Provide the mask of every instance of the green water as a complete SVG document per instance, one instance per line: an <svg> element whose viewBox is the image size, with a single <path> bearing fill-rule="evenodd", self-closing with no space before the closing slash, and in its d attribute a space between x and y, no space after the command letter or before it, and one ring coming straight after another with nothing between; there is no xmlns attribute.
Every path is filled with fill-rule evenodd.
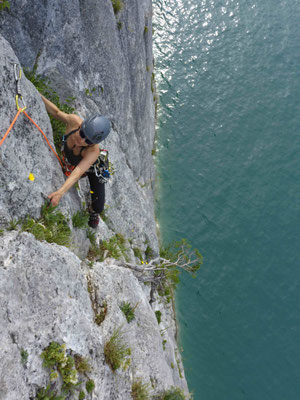
<svg viewBox="0 0 300 400"><path fill-rule="evenodd" d="M297 400L300 395L300 304L299 269L300 209L299 201L300 99L300 1L201 0L154 0L154 45L156 65L156 77L160 97L157 166L158 170L157 211L164 243L186 237L204 255L204 264L195 280L183 275L177 295L177 308L186 377L196 400L269 400Z"/></svg>

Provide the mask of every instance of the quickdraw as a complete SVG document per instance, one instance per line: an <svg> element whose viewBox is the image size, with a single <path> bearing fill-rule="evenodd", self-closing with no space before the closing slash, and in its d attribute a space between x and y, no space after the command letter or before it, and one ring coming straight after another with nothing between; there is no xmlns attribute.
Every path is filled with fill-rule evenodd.
<svg viewBox="0 0 300 400"><path fill-rule="evenodd" d="M16 98L15 96L17 109L19 112L20 108L22 113L26 108L25 102L22 95L21 90L21 85L20 83L22 75L22 70L19 68L18 70L18 64L16 63L11 63L14 67L14 74L16 86ZM19 98L23 104L23 108L19 107Z"/></svg>
<svg viewBox="0 0 300 400"><path fill-rule="evenodd" d="M11 124L7 130L3 137L0 141L0 148L8 135L15 123L21 113L23 113L37 128L42 134L48 145L60 163L61 166L63 167L62 163L59 157L56 152L51 145L47 137L40 127L39 127L25 111L26 107L24 99L21 92L21 88L20 83L22 75L22 73L20 67L18 72L18 64L16 63L12 63L14 66L14 74L16 86L16 106L18 111ZM23 104L23 105L22 109L19 105L19 98Z"/></svg>

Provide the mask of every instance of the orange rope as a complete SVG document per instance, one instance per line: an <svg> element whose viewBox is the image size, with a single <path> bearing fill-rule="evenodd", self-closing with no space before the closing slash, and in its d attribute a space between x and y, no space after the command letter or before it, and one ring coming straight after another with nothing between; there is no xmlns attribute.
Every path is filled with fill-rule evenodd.
<svg viewBox="0 0 300 400"><path fill-rule="evenodd" d="M33 123L42 134L44 137L48 145L57 158L63 170L64 168L63 164L56 152L51 145L45 134L41 129L29 116L24 110L26 109L22 108L24 109L19 108L17 113L15 117L7 131L3 137L0 142L0 146L2 145L16 121L21 112L25 114L29 120Z"/></svg>
<svg viewBox="0 0 300 400"><path fill-rule="evenodd" d="M40 131L44 137L48 145L57 158L62 168L63 170L64 168L63 164L56 152L51 145L45 134L41 129L29 116L26 112L27 111L23 111L23 112L27 117L37 128Z"/></svg>
<svg viewBox="0 0 300 400"><path fill-rule="evenodd" d="M19 115L22 111L23 110L19 109L15 117L7 131L4 136L1 140L0 142L0 146L1 146L8 135L10 131L15 123Z"/></svg>

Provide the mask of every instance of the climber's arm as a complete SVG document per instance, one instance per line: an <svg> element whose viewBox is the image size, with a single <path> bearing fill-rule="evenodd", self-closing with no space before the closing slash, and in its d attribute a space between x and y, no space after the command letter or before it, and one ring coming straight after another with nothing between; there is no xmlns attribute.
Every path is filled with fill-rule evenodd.
<svg viewBox="0 0 300 400"><path fill-rule="evenodd" d="M47 112L54 117L54 118L59 120L68 125L71 125L75 123L80 124L81 122L81 118L74 114L68 114L60 110L59 109L56 105L42 95L41 96L43 101L46 107Z"/></svg>
<svg viewBox="0 0 300 400"><path fill-rule="evenodd" d="M91 166L97 159L99 155L100 150L98 145L85 149L85 154L83 158L73 171L65 182L60 189L52 193L48 196L51 201L52 205L57 206L61 198L80 178Z"/></svg>

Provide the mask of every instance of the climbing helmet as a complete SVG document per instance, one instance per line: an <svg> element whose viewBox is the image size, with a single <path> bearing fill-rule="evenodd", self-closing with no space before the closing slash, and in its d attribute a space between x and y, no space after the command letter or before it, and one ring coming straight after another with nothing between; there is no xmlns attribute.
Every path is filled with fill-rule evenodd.
<svg viewBox="0 0 300 400"><path fill-rule="evenodd" d="M88 141L94 144L98 143L102 141L107 137L110 132L111 127L111 123L108 118L102 115L96 114L98 115L93 115L89 117L84 120L81 126L81 130Z"/></svg>

